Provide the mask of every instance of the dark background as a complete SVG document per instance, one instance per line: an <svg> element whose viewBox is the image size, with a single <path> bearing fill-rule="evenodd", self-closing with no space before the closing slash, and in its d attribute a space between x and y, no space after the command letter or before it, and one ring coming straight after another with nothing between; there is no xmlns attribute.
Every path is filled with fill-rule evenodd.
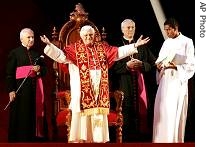
<svg viewBox="0 0 210 147"><path fill-rule="evenodd" d="M7 142L8 112L3 110L8 101L8 93L6 92L5 81L5 68L8 52L20 44L19 35L20 30L25 27L29 27L33 29L35 33L35 42L39 52L43 53L44 44L41 43L39 36L45 34L50 37L54 25L59 31L64 24L69 20L69 14L74 10L75 6L79 2L83 4L85 11L89 13L89 20L93 22L98 28L100 30L105 27L107 35L107 39L110 44L114 43L115 39L119 38L121 34L120 25L125 18L132 18L136 23L136 35L138 36L142 34L151 38L150 43L152 47L152 52L157 56L160 48L164 40L161 33L158 23L149 0L131 0L125 1L117 0L119 1L109 0L61 0L57 1L47 0L20 0L16 1L12 0L0 1L0 54L1 58L0 73L0 119L0 142ZM160 0L166 17L174 17L180 22L180 31L185 35L195 40L195 1L190 1L190 4L183 4L183 0ZM48 120L49 136L52 136L51 112L52 114L52 91L54 83L52 68L52 61L46 56L46 60L48 68L48 72L47 76L44 80L46 97L47 115ZM195 131L194 126L195 122L194 89L194 76L189 82L189 112L186 129L186 141L190 142L194 142L194 137Z"/></svg>

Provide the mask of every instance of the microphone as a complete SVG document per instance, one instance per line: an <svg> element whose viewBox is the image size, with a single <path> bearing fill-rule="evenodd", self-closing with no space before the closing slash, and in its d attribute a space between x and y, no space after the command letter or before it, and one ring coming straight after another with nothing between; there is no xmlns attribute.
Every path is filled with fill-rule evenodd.
<svg viewBox="0 0 210 147"><path fill-rule="evenodd" d="M39 57L35 59L34 64L34 66L38 64L37 63L40 59L44 59L44 56L43 55L39 56Z"/></svg>

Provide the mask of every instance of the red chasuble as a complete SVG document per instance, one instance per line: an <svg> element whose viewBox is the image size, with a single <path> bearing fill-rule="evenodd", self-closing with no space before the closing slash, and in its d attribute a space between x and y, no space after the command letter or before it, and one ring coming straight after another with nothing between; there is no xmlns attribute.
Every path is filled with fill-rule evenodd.
<svg viewBox="0 0 210 147"><path fill-rule="evenodd" d="M108 72L108 67L109 67L113 64L115 59L117 55L117 47L113 47L108 45L101 42L97 42L90 46L85 46L83 42L80 40L73 45L66 47L65 50L68 59L72 61L79 69L80 78L81 86L81 106L80 104L81 111L84 115L101 114L108 114L109 112L110 103L109 98L109 93ZM100 69L101 71L101 76L99 88L99 94L97 100L95 100L93 87L91 83L90 72L90 70L94 70L95 69Z"/></svg>

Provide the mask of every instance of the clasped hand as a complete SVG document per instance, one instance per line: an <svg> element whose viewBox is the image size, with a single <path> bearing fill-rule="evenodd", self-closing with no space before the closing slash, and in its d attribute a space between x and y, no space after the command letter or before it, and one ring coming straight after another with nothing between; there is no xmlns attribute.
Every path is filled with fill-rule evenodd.
<svg viewBox="0 0 210 147"><path fill-rule="evenodd" d="M32 70L36 72L38 72L40 70L40 66L38 65L36 65L32 67Z"/></svg>
<svg viewBox="0 0 210 147"><path fill-rule="evenodd" d="M133 59L131 60L126 63L128 68L132 70L139 70L142 66L142 61L141 61L137 59Z"/></svg>
<svg viewBox="0 0 210 147"><path fill-rule="evenodd" d="M159 71L160 71L164 68L175 68L176 70L177 66L174 64L176 63L170 62L169 61L167 65L166 63L166 65L161 62L159 63L157 63L156 66L158 70Z"/></svg>

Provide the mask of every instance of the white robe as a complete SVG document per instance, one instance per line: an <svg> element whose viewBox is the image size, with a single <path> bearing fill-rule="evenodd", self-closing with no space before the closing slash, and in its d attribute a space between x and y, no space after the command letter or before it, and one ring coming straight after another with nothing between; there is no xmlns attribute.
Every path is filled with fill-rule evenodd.
<svg viewBox="0 0 210 147"><path fill-rule="evenodd" d="M159 56L156 63L161 62L167 65L170 60L175 63L177 67L177 70L173 69L168 69L162 70L159 74L157 71L157 81L159 85L156 95L154 109L153 135L153 143L165 143L184 142L184 134L187 115L188 101L188 81L194 74L194 48L193 41L189 38L181 34L178 37L174 39L169 38L165 40L160 51Z"/></svg>
<svg viewBox="0 0 210 147"><path fill-rule="evenodd" d="M68 142L79 142L82 140L88 142L108 142L109 140L108 120L107 115L82 116L80 114L80 100L81 90L79 70L77 66L67 59L63 51L58 48L52 44L51 45L47 45L44 50L44 53L52 59L57 62L62 63L69 64L69 72L71 76L70 77L71 97L71 101L69 107L70 110L71 108L72 114L70 132L69 139L68 137ZM126 45L118 48L118 57L116 57L116 61L121 59L125 57L138 52L136 47L135 49L133 44L129 44L131 45ZM94 127L92 121L94 119L100 119L103 123L102 127ZM91 73L95 73L94 70L90 70L90 73L92 78L97 78Z"/></svg>

